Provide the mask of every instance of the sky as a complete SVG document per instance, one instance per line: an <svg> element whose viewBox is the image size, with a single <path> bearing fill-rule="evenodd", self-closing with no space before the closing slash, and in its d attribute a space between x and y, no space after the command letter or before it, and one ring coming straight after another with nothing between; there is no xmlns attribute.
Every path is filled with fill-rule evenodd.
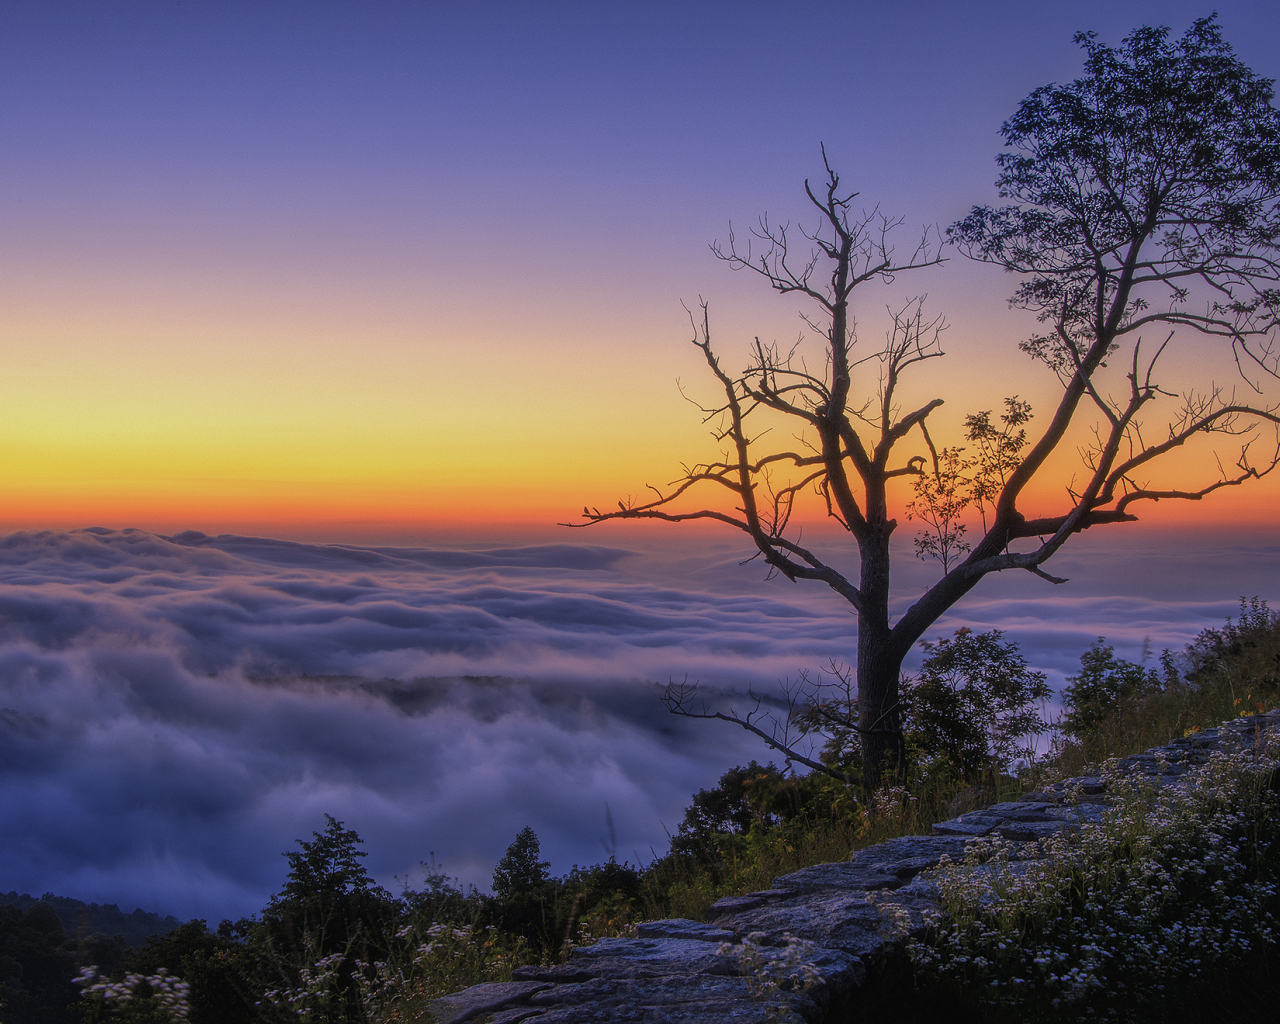
<svg viewBox="0 0 1280 1024"><path fill-rule="evenodd" d="M1145 22L1182 29L1210 9L1183 2L805 4L199 3L4 3L0 7L0 770L0 868L0 886L216 919L254 912L282 882L283 852L335 814L367 838L374 875L391 889L433 854L451 875L483 886L507 843L532 823L556 872L603 858L607 807L621 860L661 853L691 794L763 750L744 734L669 718L656 699L663 682L687 675L724 703L851 654L851 613L821 590L765 582L736 539L703 529L558 528L585 504L606 506L717 452L690 398L711 397L684 309L707 300L716 344L735 362L753 337L788 343L806 331L797 303L715 260L707 247L767 213L774 222L803 218L802 182L821 173L821 144L866 205L903 219L899 246L992 200L1000 123L1033 88L1080 72L1074 32L1092 28L1109 44ZM1161 502L1136 532L1080 537L1048 567L1071 585L1002 579L983 584L935 630L1002 627L1058 685L1098 634L1127 658L1182 645L1232 612L1241 595L1278 598L1280 476L1191 506ZM1006 306L1013 280L947 251L947 263L858 296L859 336L877 339L887 306L920 294L947 319L946 358L920 374L910 396L945 397L936 436L955 437L964 416L1017 393L1044 411L1053 380L1015 349L1034 325ZM1225 36L1260 75L1280 76L1280 8L1268 2L1217 3ZM1174 367L1185 380L1230 380L1231 367L1212 346L1189 345ZM912 559L905 530L894 568L900 606L927 585L932 568ZM1063 461L1027 512L1052 512L1072 468ZM1211 450L1186 452L1184 480L1213 471Z"/></svg>
<svg viewBox="0 0 1280 1024"><path fill-rule="evenodd" d="M1074 31L1091 27L1109 42L1153 19L1181 31L1206 9L1190 3L806 4L803 17L776 3L111 3L9 3L0 8L0 234L0 344L3 348L0 527L109 526L431 543L441 533L539 528L675 477L680 462L716 454L706 430L675 384L708 398L683 305L710 301L714 334L728 359L739 360L752 336L788 343L802 331L798 303L713 260L707 245L767 213L777 222L802 216L802 181L821 172L819 144L870 206L903 218L900 246L992 199L999 125L1033 87L1079 73ZM1050 377L1014 349L1031 325L1006 308L1010 279L950 252L946 265L870 290L854 304L867 337L878 337L884 305L927 292L929 309L946 315L948 359L918 377L921 399L945 392L934 429L955 434L964 415L1016 392L1044 409ZM1276 75L1280 11L1265 2L1219 4L1225 35L1258 73ZM1233 497L1233 515L1257 522L1280 491L1273 482ZM1230 366L1207 356L1196 372L1230 377ZM1162 520L1204 513L1161 509Z"/></svg>

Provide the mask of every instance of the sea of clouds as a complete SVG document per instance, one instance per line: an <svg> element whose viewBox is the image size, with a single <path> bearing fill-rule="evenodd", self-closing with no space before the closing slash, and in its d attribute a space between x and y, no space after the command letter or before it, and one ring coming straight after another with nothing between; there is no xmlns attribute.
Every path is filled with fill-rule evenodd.
<svg viewBox="0 0 1280 1024"><path fill-rule="evenodd" d="M361 832L372 873L390 888L422 879L421 862L433 859L452 876L484 886L497 859L522 826L533 825L556 872L616 855L633 863L663 852L693 791L713 785L723 770L769 752L732 725L673 718L657 699L671 678L699 681L710 699L727 708L750 687L776 691L780 680L852 655L855 621L846 605L820 588L767 580L759 563L741 564L741 546L705 540L666 547L560 543L465 550L321 545L241 537L92 529L14 533L0 542L0 887L215 919L256 912L284 878L283 851L323 827L326 812ZM1244 595L1273 596L1280 549L1274 537L1205 542L1157 534L1144 540L1083 538L1052 564L1073 583L1056 588L1027 574L986 582L932 632L999 626L1059 685L1094 638L1105 634L1125 658L1182 646L1204 627L1221 623ZM899 611L930 581L931 567L901 558Z"/></svg>

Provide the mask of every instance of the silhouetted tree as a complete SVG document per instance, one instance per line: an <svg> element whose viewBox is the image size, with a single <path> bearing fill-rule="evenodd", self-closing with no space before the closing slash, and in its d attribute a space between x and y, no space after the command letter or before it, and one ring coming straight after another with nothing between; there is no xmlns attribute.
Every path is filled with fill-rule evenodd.
<svg viewBox="0 0 1280 1024"><path fill-rule="evenodd" d="M284 885L264 911L264 921L275 942L285 948L292 948L303 942L309 943L322 956L346 951L360 934L377 934L383 920L394 915L394 899L372 881L360 860L367 856L358 833L326 814L327 825L323 833L313 833L314 841L297 841L302 850L285 853L290 869Z"/></svg>
<svg viewBox="0 0 1280 1024"><path fill-rule="evenodd" d="M647 501L623 501L615 511L584 510L584 526L612 519L719 522L745 533L773 573L823 583L856 609L858 623L856 673L863 780L874 785L886 763L901 768L904 757L899 681L903 659L935 621L990 573L1021 569L1058 584L1042 567L1074 534L1097 525L1135 522L1138 503L1169 498L1197 499L1272 471L1279 449L1256 450L1261 425L1280 423L1275 407L1249 401L1217 383L1177 394L1157 375L1157 363L1188 335L1217 342L1251 389L1277 373L1273 339L1280 285L1280 115L1271 104L1272 87L1238 60L1209 17L1170 43L1167 29L1141 27L1114 49L1083 33L1075 38L1087 51L1083 78L1033 91L1001 129L1010 151L999 156L997 188L1009 206L976 208L947 234L964 254L1022 276L1012 304L1035 312L1045 327L1020 347L1057 377L1061 391L1044 427L1030 434L1031 406L1014 397L999 420L981 411L964 421L970 455L937 451L926 424L942 397L900 409L902 379L913 367L941 356L942 320L925 316L919 299L897 310L882 348L860 350L849 305L856 287L940 262L928 234L905 260L895 256L888 237L897 223L873 214L857 214L828 161L824 185L804 189L819 218L800 253L788 228L762 219L754 233L762 252L730 239L712 251L736 269L754 271L780 294L797 294L812 304L805 320L823 336L821 355L755 342L743 373L726 372L713 348L707 307L694 322L694 338L723 397L705 411L725 449L719 460L691 466L675 484ZM911 514L926 524L921 554L939 558L944 575L894 621L890 614L891 482L899 477L918 484ZM816 488L826 513L854 537L858 570L850 574L802 541L793 524L798 494ZM1202 435L1233 439L1233 468L1203 482L1153 482L1154 463ZM1082 471L1063 480L1067 493L1057 513L1028 519L1018 503L1074 427L1084 435ZM984 530L970 545L958 528L970 510L980 511ZM689 689L675 689L669 707L696 714ZM725 496L728 506L689 504L707 488ZM793 447L767 448L778 437L798 437ZM1164 404L1174 407L1157 426L1151 415ZM919 438L914 453L897 454L908 438Z"/></svg>
<svg viewBox="0 0 1280 1024"><path fill-rule="evenodd" d="M326 814L327 827L310 842L299 840L300 851L286 852L290 868L285 884L265 908L260 926L252 932L252 941L261 944L271 962L293 970L328 956L342 956L337 970L343 1006L334 1010L341 1018L356 1021L365 1019L350 979L356 960L371 963L379 959L400 912L396 901L370 878L360 860L366 856L359 834Z"/></svg>
<svg viewBox="0 0 1280 1024"><path fill-rule="evenodd" d="M1114 649L1100 636L1081 657L1081 673L1067 678L1068 685L1063 693L1065 714L1062 731L1079 738L1096 729L1104 722L1131 712L1141 699L1162 689L1160 677L1154 670L1115 656Z"/></svg>
<svg viewBox="0 0 1280 1024"><path fill-rule="evenodd" d="M550 863L540 860L540 842L532 827L525 826L496 865L492 881L492 887L495 897L504 901L534 892L548 877Z"/></svg>
<svg viewBox="0 0 1280 1024"><path fill-rule="evenodd" d="M496 865L492 880L492 888L502 927L545 946L552 941L551 931L555 922L547 912L554 895L550 890L549 862L541 861L540 842L532 827L525 826Z"/></svg>
<svg viewBox="0 0 1280 1024"><path fill-rule="evenodd" d="M905 696L908 737L931 759L945 763L959 777L970 777L995 764L998 770L1007 770L1013 758L1032 755L1031 737L1044 733L1049 727L1039 708L1051 693L1045 674L1030 669L1014 642L1005 641L1000 630L978 633L963 627L951 637L922 643L927 655L918 675L908 681Z"/></svg>
<svg viewBox="0 0 1280 1024"><path fill-rule="evenodd" d="M716 853L716 836L724 834L746 834L756 822L768 825L776 824L783 818L771 808L774 791L786 784L786 777L771 763L764 767L754 760L749 765L736 767L723 774L714 789L704 789L695 794L671 843L672 853L702 860Z"/></svg>
<svg viewBox="0 0 1280 1024"><path fill-rule="evenodd" d="M253 965L247 961L247 952L244 946L227 935L209 931L204 920L192 920L164 935L149 937L141 948L131 951L124 960L124 971L147 976L155 975L162 969L183 979L189 986L190 1024L248 1024L258 1018L255 1002L260 993L253 991L248 979L254 974Z"/></svg>

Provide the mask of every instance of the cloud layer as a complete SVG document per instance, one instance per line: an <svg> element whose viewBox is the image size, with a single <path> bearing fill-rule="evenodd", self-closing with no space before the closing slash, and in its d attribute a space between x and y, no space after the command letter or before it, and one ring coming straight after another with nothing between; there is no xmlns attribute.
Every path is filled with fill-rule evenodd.
<svg viewBox="0 0 1280 1024"><path fill-rule="evenodd" d="M142 531L22 532L0 540L0 827L0 888L59 894L212 918L256 911L284 877L283 852L334 814L365 836L374 875L390 887L432 855L452 874L483 885L517 830L533 824L556 871L604 857L606 805L616 826L618 858L643 859L662 849L692 791L712 784L727 767L766 753L736 729L672 719L657 702L661 682L687 675L728 696L851 655L855 622L843 603L818 590L762 580L733 547L706 544L642 553L615 547L561 544L475 550L364 548L185 533L166 538ZM1093 637L1107 634L1124 656L1137 658L1143 642L1175 648L1231 612L1240 593L1267 595L1280 550L1253 542L1181 550L1172 562L1166 540L1141 549L1084 545L1054 565L1082 582L1055 589L1029 577L982 587L937 629L1001 626L1057 681L1070 672ZM899 582L908 596L927 583L928 567L903 560Z"/></svg>

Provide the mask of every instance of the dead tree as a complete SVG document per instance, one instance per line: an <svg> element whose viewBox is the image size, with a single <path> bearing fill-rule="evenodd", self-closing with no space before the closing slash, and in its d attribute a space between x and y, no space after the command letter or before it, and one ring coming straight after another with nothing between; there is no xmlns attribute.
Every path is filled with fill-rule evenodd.
<svg viewBox="0 0 1280 1024"><path fill-rule="evenodd" d="M761 220L750 244L712 245L716 257L810 303L805 320L823 339L824 356L813 369L800 351L754 341L745 371L728 373L713 347L707 305L693 321L694 337L723 398L704 411L725 451L717 461L686 467L681 478L646 501L622 501L616 510L584 509L582 527L612 519L713 520L745 533L773 573L824 584L852 606L857 616L857 721L865 785L903 763L898 684L904 658L934 622L989 574L1018 569L1059 584L1043 567L1071 536L1095 526L1135 522L1141 501L1195 500L1268 474L1280 461L1280 414L1262 398L1264 383L1278 375L1274 337L1280 303L1280 115L1272 105L1272 86L1240 63L1209 17L1171 44L1166 28L1137 29L1114 50L1081 33L1087 57L1082 79L1033 91L1002 128L1009 151L1000 156L997 187L1010 206L976 208L946 233L963 254L1023 276L1011 303L1036 312L1045 330L1019 346L1057 376L1061 393L1045 427L1028 438L1029 405L1011 398L999 428L984 411L965 420L979 456L956 462L955 449L937 450L926 424L942 397L902 411L898 398L904 373L941 355L942 320L925 316L920 299L897 310L882 348L860 351L849 306L856 287L940 263L939 249L927 235L908 258L896 259L888 237L897 224L875 214L856 215L824 151L825 183L804 190L820 217L797 254L788 228ZM898 476L920 483L910 512L928 524L922 553L938 556L944 574L894 622L890 615L890 539L896 527L888 484ZM1157 367L1174 346L1196 337L1218 344L1251 398L1215 382L1179 394L1163 385ZM1068 481L1059 513L1028 520L1018 502L1073 428L1091 427L1078 480ZM810 490L857 546L858 575L846 574L801 542L793 523L798 497ZM1203 437L1230 439L1231 453L1209 480L1166 483L1153 477L1186 442ZM797 444L773 449L763 421L773 415L790 424ZM957 528L967 506L982 508L982 532L970 546ZM725 500L692 503L708 489Z"/></svg>

